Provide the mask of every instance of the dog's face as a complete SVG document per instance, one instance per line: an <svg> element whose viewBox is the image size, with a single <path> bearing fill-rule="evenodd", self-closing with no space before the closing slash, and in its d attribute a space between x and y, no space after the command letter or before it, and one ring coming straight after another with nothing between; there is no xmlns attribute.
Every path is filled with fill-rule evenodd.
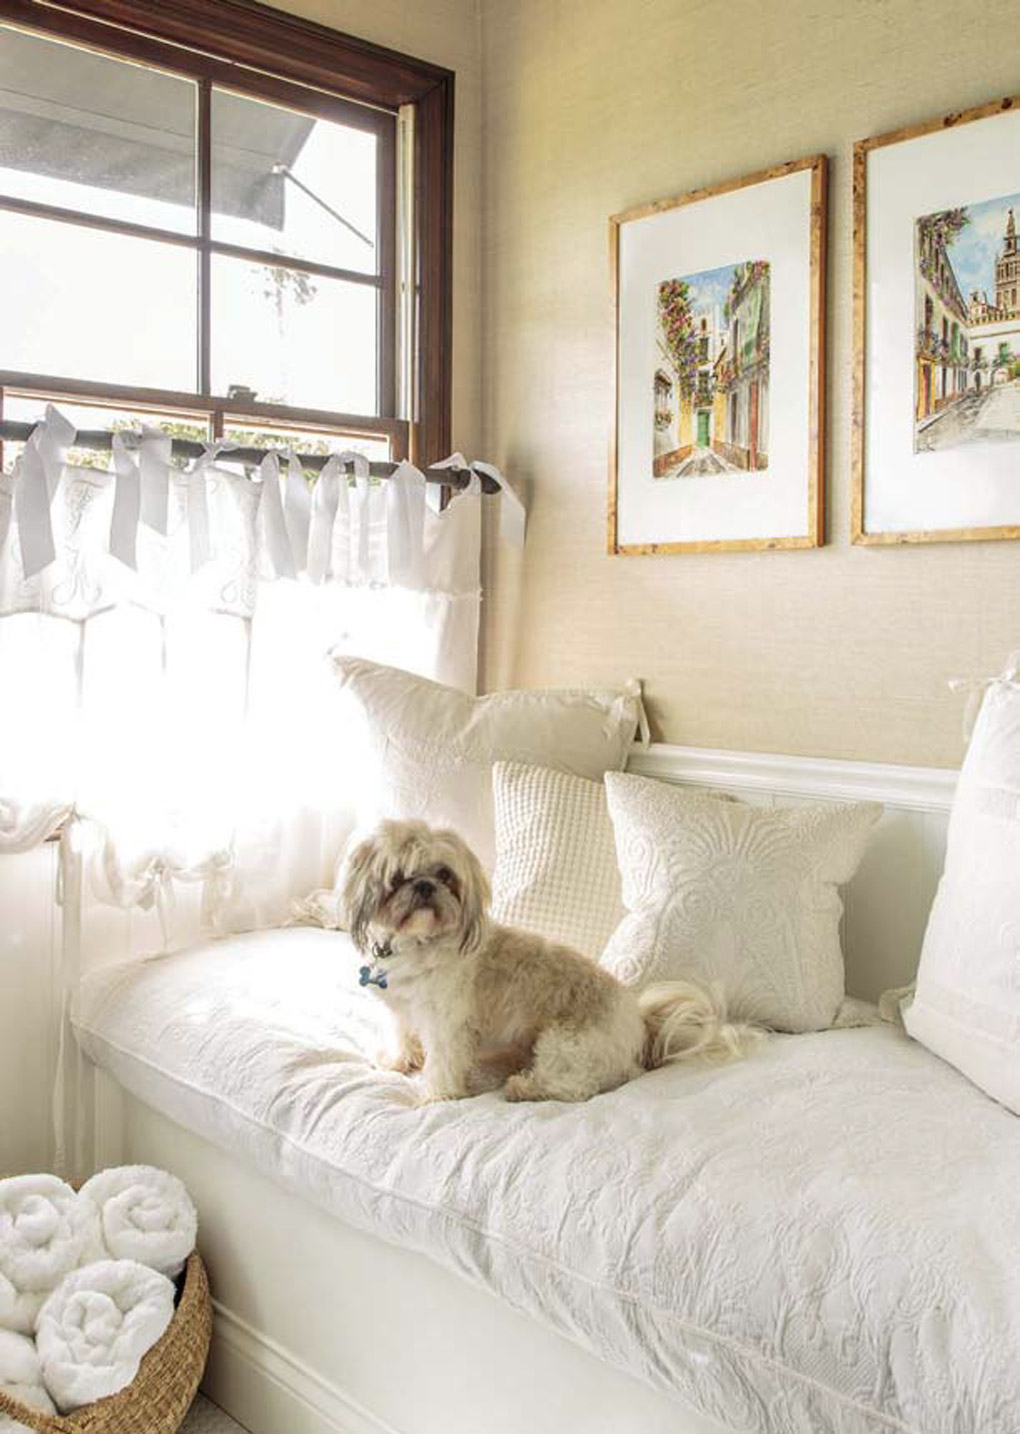
<svg viewBox="0 0 1020 1434"><path fill-rule="evenodd" d="M451 940L465 953L476 948L481 941L489 895L488 882L478 860L456 832L433 829L417 821L385 821L354 849L347 861L343 881L343 902L351 935L359 951L367 950L371 933L397 942Z"/></svg>

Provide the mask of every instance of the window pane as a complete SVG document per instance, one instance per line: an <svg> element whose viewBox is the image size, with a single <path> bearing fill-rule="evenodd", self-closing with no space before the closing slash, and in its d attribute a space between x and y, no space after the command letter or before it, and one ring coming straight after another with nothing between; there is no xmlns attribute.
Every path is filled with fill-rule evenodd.
<svg viewBox="0 0 1020 1434"><path fill-rule="evenodd" d="M241 419L225 424L224 433L227 438L245 447L264 448L281 448L290 447L300 454L328 454L351 450L362 453L372 461L387 461L390 457L390 444L388 438L359 435L348 435L293 429L278 425L270 427L255 425Z"/></svg>
<svg viewBox="0 0 1020 1434"><path fill-rule="evenodd" d="M33 424L41 420L47 402L53 402L62 414L79 430L137 430L143 427L157 427L174 436L210 442L211 428L207 416L87 405L65 401L65 399L5 394L2 414L6 420ZM78 466L108 469L110 465L110 452L72 446L68 451L68 461ZM23 445L10 442L4 442L3 471L11 471L14 462ZM186 467L192 460L185 457L176 457L171 460L179 467Z"/></svg>
<svg viewBox="0 0 1020 1434"><path fill-rule="evenodd" d="M375 134L214 88L212 102L212 238L365 273L377 273L376 215L377 143Z"/></svg>
<svg viewBox="0 0 1020 1434"><path fill-rule="evenodd" d="M0 25L0 193L188 233L195 233L195 140L196 86L192 81Z"/></svg>
<svg viewBox="0 0 1020 1434"><path fill-rule="evenodd" d="M2 329L0 368L179 391L195 388L196 352L196 257L192 249L92 230L81 226L0 212L0 310Z"/></svg>
<svg viewBox="0 0 1020 1434"><path fill-rule="evenodd" d="M374 287L311 275L281 266L272 267L214 254L212 261L212 372L214 393L239 399L370 415L376 414L377 334L377 292Z"/></svg>

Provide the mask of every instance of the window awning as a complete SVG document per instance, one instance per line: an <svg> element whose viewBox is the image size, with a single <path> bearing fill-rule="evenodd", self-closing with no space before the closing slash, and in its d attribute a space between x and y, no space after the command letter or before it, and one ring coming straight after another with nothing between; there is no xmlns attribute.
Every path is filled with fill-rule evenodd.
<svg viewBox="0 0 1020 1434"><path fill-rule="evenodd" d="M0 26L0 167L187 206L195 203L195 85L192 81ZM315 121L272 104L257 105L216 90L213 121L213 209L282 229L285 211L285 178L274 167L292 167Z"/></svg>

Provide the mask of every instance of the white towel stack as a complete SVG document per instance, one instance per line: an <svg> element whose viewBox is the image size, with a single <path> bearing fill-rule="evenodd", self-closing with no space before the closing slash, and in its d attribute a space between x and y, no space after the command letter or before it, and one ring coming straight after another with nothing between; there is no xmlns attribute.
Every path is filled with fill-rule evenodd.
<svg viewBox="0 0 1020 1434"><path fill-rule="evenodd" d="M174 1316L174 1283L195 1245L198 1216L181 1181L151 1166L113 1168L91 1178L78 1194L53 1175L28 1175L0 1181L0 1389L33 1408L66 1413L121 1390L135 1378L143 1355L158 1341ZM24 1427L0 1413L0 1434L20 1431Z"/></svg>

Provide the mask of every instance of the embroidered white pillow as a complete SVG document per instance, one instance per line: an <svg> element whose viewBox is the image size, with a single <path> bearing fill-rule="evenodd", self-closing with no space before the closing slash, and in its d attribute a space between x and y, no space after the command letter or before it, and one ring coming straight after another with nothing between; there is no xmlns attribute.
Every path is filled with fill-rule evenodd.
<svg viewBox="0 0 1020 1434"><path fill-rule="evenodd" d="M490 872L494 861L492 767L497 760L515 760L562 770L597 781L607 769L623 768L642 712L638 691L549 690L501 692L477 698L401 670L350 657L338 657L333 661L339 681L363 717L367 758L358 804L360 829L387 817L419 819L458 830Z"/></svg>
<svg viewBox="0 0 1020 1434"><path fill-rule="evenodd" d="M903 1019L909 1034L966 1075L970 1080L1014 1112L1020 1115L1020 675L1013 673L991 684L985 696L955 792L948 832L946 863L927 926L913 1001L904 1008Z"/></svg>
<svg viewBox="0 0 1020 1434"><path fill-rule="evenodd" d="M687 978L721 987L733 1016L783 1031L805 1032L832 1025L844 996L844 965L839 931L842 903L838 887L853 877L881 808L877 803L835 804L787 808L755 807L635 776L611 773L605 778L609 811L614 828L626 914L608 944L601 962L628 985Z"/></svg>
<svg viewBox="0 0 1020 1434"><path fill-rule="evenodd" d="M496 853L493 877L493 914L498 921L536 933L565 944L597 960L624 913L614 837L603 784L548 768L498 761L493 772Z"/></svg>

